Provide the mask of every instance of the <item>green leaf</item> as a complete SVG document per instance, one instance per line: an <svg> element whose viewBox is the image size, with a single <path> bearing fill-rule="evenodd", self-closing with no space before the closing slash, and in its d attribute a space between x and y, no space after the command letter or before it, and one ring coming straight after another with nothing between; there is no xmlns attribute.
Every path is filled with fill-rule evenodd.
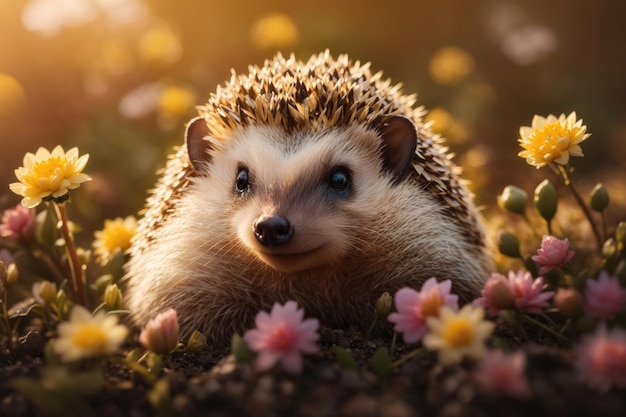
<svg viewBox="0 0 626 417"><path fill-rule="evenodd" d="M37 303L33 296L27 299L17 303L11 307L8 311L8 315L10 319L14 319L20 317L24 317L28 316L32 312L33 312L39 315L43 315L43 309L41 305Z"/></svg>
<svg viewBox="0 0 626 417"><path fill-rule="evenodd" d="M234 356L237 362L242 364L251 362L257 354L250 349L241 336L237 334L234 334L231 340L231 349Z"/></svg>
<svg viewBox="0 0 626 417"><path fill-rule="evenodd" d="M372 357L371 364L372 362L372 368L374 372L379 378L382 381L387 380L391 374L392 370L392 361L388 351L386 347L379 347L376 351Z"/></svg>
<svg viewBox="0 0 626 417"><path fill-rule="evenodd" d="M196 352L204 349L207 345L206 337L201 333L196 330L190 336L186 346L186 350L190 352Z"/></svg>
<svg viewBox="0 0 626 417"><path fill-rule="evenodd" d="M342 369L351 370L358 370L358 365L356 361L352 356L348 350L337 345L334 349L337 359L338 363Z"/></svg>

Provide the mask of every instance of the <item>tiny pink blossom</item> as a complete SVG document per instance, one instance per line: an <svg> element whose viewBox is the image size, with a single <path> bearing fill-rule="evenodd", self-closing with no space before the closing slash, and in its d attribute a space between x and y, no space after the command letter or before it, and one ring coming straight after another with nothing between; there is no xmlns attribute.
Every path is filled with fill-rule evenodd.
<svg viewBox="0 0 626 417"><path fill-rule="evenodd" d="M388 320L395 324L394 330L403 334L404 341L407 343L414 343L420 340L428 330L426 319L431 316L438 317L441 306L448 306L454 311L458 311L458 296L450 293L452 284L450 280L439 282L433 277L425 281L419 292L411 288L406 287L399 290L395 293L394 301L397 312L392 313L388 316Z"/></svg>
<svg viewBox="0 0 626 417"><path fill-rule="evenodd" d="M482 297L475 299L472 305L487 308L489 315L497 315L501 309L510 309L515 307L515 296L507 278L503 275L498 273L493 273L486 282L482 291Z"/></svg>
<svg viewBox="0 0 626 417"><path fill-rule="evenodd" d="M302 353L314 353L318 351L317 342L319 338L317 331L319 326L318 320L312 318L303 320L305 310L299 309L296 301L289 301L282 305L275 303L270 313L260 311L255 318L256 329L246 331L243 338L250 349L258 353L255 363L257 370L262 371L269 369L279 361L285 370L294 373L300 372L302 368Z"/></svg>
<svg viewBox="0 0 626 417"><path fill-rule="evenodd" d="M18 243L27 243L33 239L35 232L36 225L35 214L35 210L33 209L23 207L20 203L13 209L9 209L5 210L2 217L2 221L0 225L0 236Z"/></svg>
<svg viewBox="0 0 626 417"><path fill-rule="evenodd" d="M179 324L176 310L170 309L159 314L153 319L149 320L143 329L139 337L140 343L150 351L159 354L168 354L176 347L179 337Z"/></svg>
<svg viewBox="0 0 626 417"><path fill-rule="evenodd" d="M554 295L554 291L548 291L542 292L545 287L543 277L539 277L533 280L531 273L520 270L516 273L510 270L508 276L510 285L514 295L516 308L531 313L540 313L544 308L548 306L548 300Z"/></svg>
<svg viewBox="0 0 626 417"><path fill-rule="evenodd" d="M588 335L582 338L581 342L576 348L576 359L575 366L578 371L581 378L590 386L604 392L608 391L613 385L626 389L626 330L619 328L614 328L609 332L604 324L600 324L593 335Z"/></svg>
<svg viewBox="0 0 626 417"><path fill-rule="evenodd" d="M570 249L568 238L561 240L553 236L548 235L544 235L542 241L541 246L538 250L537 255L532 256L532 260L536 262L541 267L538 273L542 275L548 272L567 263L574 255L574 251Z"/></svg>
<svg viewBox="0 0 626 417"><path fill-rule="evenodd" d="M626 304L626 289L621 288L617 277L612 277L604 270L600 272L597 280L589 279L586 281L585 296L585 309L586 313L594 317L602 319L610 319L623 310Z"/></svg>
<svg viewBox="0 0 626 417"><path fill-rule="evenodd" d="M487 353L478 366L474 374L474 379L477 384L489 392L500 395L505 395L515 397L522 397L528 395L529 391L528 382L524 374L526 362L526 357L522 351L518 351L512 354L506 355L500 350L492 350Z"/></svg>

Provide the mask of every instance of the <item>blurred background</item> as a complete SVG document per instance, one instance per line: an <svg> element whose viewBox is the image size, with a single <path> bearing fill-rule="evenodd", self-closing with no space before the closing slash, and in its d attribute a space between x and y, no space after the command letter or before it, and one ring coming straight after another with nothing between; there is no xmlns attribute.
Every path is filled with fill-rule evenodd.
<svg viewBox="0 0 626 417"><path fill-rule="evenodd" d="M248 64L260 64L278 50L305 59L328 48L334 56L347 52L353 60L371 61L374 72L380 70L395 83L403 82L405 94L418 93L418 104L426 106L434 130L443 134L472 183L480 206L495 206L496 195L509 183L517 183L530 193L544 177L559 182L548 168L537 170L518 157L518 127L530 124L534 114L547 115L576 111L593 135L582 146L586 156L572 160L583 193L602 180L615 200L623 199L626 168L626 24L626 2L622 0L579 1L563 0L425 0L348 1L322 0L303 2L280 0L251 1L177 0L0 0L0 210L16 204L20 199L8 190L8 183L15 181L13 170L22 165L23 155L42 146L78 147L81 154L91 154L86 170L95 180L75 192L70 209L87 230L99 229L104 218L135 214L139 209L173 145L182 144L184 123L195 115L194 105L204 102L230 75L230 70L246 71ZM611 214L623 219L624 212Z"/></svg>

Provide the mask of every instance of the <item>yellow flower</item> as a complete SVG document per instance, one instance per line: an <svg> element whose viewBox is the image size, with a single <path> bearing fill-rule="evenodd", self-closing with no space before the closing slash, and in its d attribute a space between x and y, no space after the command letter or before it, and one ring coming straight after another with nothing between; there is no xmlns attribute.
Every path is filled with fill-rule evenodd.
<svg viewBox="0 0 626 417"><path fill-rule="evenodd" d="M73 309L67 322L63 322L57 326L58 338L53 343L53 349L66 363L86 358L98 357L116 352L124 341L128 333L127 327L118 323L118 318L101 311L93 315L84 307L76 305Z"/></svg>
<svg viewBox="0 0 626 417"><path fill-rule="evenodd" d="M114 252L118 249L125 252L130 246L131 240L136 233L137 227L137 222L134 216L129 216L124 219L120 217L113 220L105 220L103 229L95 232L95 239L93 243L94 251L98 262L102 265L106 265L109 261Z"/></svg>
<svg viewBox="0 0 626 417"><path fill-rule="evenodd" d="M250 31L250 38L257 47L264 49L276 48L277 49L290 47L297 43L299 36L299 31L297 25L291 17L282 13L272 13L262 18L255 22Z"/></svg>
<svg viewBox="0 0 626 417"><path fill-rule="evenodd" d="M570 156L584 156L579 144L591 135L586 132L587 127L583 125L582 119L576 120L576 112L572 112L567 116L561 114L558 118L552 114L545 118L538 115L533 116L532 127L524 126L520 127L520 137L518 141L524 150L517 155L526 159L527 163L538 168L542 167L552 162L561 165L567 165Z"/></svg>
<svg viewBox="0 0 626 417"><path fill-rule="evenodd" d="M443 365L453 364L459 362L465 357L480 359L485 353L485 340L493 332L494 323L484 320L484 309L474 307L468 304L457 312L446 306L441 307L438 317L432 315L426 319L430 332L423 338L423 343L426 348L439 351L439 360Z"/></svg>
<svg viewBox="0 0 626 417"><path fill-rule="evenodd" d="M69 190L78 188L80 184L91 179L88 175L81 173L89 158L88 154L79 157L78 150L75 146L66 153L61 146L56 146L51 153L46 148L40 147L35 154L26 153L23 160L24 166L15 170L15 174L19 182L10 184L9 188L15 193L23 196L22 205L28 208L35 207L41 203L43 199L60 199L64 201Z"/></svg>
<svg viewBox="0 0 626 417"><path fill-rule="evenodd" d="M437 50L431 59L429 65L429 71L431 78L441 85L456 85L470 74L474 67L474 59L468 52L458 47L454 47L450 46L441 48Z"/></svg>

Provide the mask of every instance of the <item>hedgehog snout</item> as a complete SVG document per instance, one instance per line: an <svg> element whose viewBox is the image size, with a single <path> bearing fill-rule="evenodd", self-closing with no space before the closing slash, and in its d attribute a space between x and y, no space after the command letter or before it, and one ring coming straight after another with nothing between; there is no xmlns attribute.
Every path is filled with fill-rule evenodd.
<svg viewBox="0 0 626 417"><path fill-rule="evenodd" d="M254 235L258 242L265 246L272 247L284 244L290 241L294 234L294 228L287 218L279 215L264 215L259 217L254 221L253 226Z"/></svg>

